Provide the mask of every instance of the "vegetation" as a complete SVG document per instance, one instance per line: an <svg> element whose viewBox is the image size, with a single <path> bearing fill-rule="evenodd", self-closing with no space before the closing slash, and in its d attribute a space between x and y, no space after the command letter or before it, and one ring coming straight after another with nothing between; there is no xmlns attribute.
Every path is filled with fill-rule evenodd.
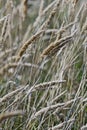
<svg viewBox="0 0 87 130"><path fill-rule="evenodd" d="M81 4L79 0L19 0L1 0L0 3L0 66L0 129L5 130L87 130L87 4L83 2Z"/></svg>

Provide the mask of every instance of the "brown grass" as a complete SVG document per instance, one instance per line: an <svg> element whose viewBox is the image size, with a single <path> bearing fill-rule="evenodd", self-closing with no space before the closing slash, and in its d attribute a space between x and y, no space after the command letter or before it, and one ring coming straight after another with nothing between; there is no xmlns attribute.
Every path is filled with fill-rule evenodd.
<svg viewBox="0 0 87 130"><path fill-rule="evenodd" d="M20 1L14 0L7 1L1 0L0 3L0 41L0 127L4 130L79 130L83 130L87 128L87 114L86 112L87 106L87 56L87 4L80 0L24 0Z"/></svg>

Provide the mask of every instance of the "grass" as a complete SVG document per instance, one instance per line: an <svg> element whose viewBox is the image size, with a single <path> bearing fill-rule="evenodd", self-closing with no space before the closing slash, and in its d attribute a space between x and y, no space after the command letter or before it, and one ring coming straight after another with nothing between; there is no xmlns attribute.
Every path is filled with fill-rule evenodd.
<svg viewBox="0 0 87 130"><path fill-rule="evenodd" d="M26 0L20 1L14 0L5 2L1 0L0 5L1 10L0 13L0 63L0 127L3 130L66 130L83 130L87 129L87 62L87 44L87 20L86 16L87 12L87 6L84 2L80 4L80 0L53 0L55 1L49 0L29 0L31 1Z"/></svg>

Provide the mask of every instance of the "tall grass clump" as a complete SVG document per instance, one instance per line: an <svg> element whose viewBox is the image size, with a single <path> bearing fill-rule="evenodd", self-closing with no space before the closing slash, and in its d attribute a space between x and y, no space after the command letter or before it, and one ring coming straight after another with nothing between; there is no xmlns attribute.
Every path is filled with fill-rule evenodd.
<svg viewBox="0 0 87 130"><path fill-rule="evenodd" d="M0 129L5 130L87 130L87 1L73 0L16 0L6 0L8 1L1 0L0 3Z"/></svg>

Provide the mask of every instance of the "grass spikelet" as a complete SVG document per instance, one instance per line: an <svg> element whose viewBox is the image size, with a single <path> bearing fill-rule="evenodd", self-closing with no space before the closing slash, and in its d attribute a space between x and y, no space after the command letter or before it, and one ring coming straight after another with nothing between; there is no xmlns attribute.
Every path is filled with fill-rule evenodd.
<svg viewBox="0 0 87 130"><path fill-rule="evenodd" d="M28 0L23 0L23 13L24 19L26 17L28 8L27 2L28 4Z"/></svg>
<svg viewBox="0 0 87 130"><path fill-rule="evenodd" d="M67 36L63 38L59 39L59 40L52 43L44 50L43 51L41 55L41 57L44 57L45 55L49 55L53 53L55 54L58 50L59 50L67 43L72 40L73 35L69 35L71 36Z"/></svg>
<svg viewBox="0 0 87 130"><path fill-rule="evenodd" d="M38 32L34 35L28 40L26 41L20 49L17 55L16 63L18 61L19 61L22 56L30 44L34 41L39 37L40 37L40 35L45 31L41 30L43 31Z"/></svg>

